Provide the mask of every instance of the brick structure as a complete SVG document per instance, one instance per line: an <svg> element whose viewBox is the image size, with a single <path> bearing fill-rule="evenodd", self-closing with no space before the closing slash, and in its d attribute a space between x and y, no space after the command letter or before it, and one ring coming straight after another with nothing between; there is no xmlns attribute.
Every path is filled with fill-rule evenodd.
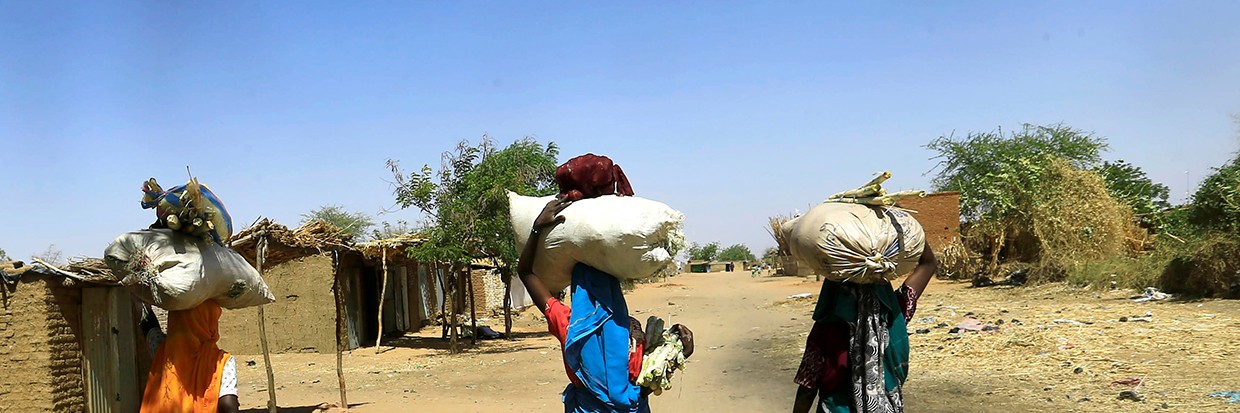
<svg viewBox="0 0 1240 413"><path fill-rule="evenodd" d="M86 410L83 373L81 288L63 287L59 278L36 275L25 275L14 285L0 285L3 290L0 300L0 365L4 366L6 373L0 375L0 412L81 412Z"/></svg>
<svg viewBox="0 0 1240 413"><path fill-rule="evenodd" d="M959 192L944 192L930 194L923 198L902 200L898 206L918 212L914 216L922 226L933 249L937 251L953 240L959 238L960 220L960 209Z"/></svg>

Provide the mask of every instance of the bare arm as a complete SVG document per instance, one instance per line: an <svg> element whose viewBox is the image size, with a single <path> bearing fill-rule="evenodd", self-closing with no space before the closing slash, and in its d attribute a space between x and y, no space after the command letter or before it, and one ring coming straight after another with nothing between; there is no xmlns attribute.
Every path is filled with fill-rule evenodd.
<svg viewBox="0 0 1240 413"><path fill-rule="evenodd" d="M927 241L918 264L909 277L905 280L904 284L914 290L919 294L923 293L933 275L937 272L938 266L938 262L928 242Z"/></svg>
<svg viewBox="0 0 1240 413"><path fill-rule="evenodd" d="M815 397L816 390L805 387L799 385L798 387L792 413L810 413Z"/></svg>
<svg viewBox="0 0 1240 413"><path fill-rule="evenodd" d="M529 238L519 258L517 268L518 275L539 310L545 314L547 302L551 297L551 293L541 280L533 272L533 263L536 255L540 233L556 224L564 222L564 217L557 215L573 202L553 199L544 208L533 224Z"/></svg>
<svg viewBox="0 0 1240 413"><path fill-rule="evenodd" d="M219 398L217 409L218 413L239 413L239 398L235 395L227 395Z"/></svg>

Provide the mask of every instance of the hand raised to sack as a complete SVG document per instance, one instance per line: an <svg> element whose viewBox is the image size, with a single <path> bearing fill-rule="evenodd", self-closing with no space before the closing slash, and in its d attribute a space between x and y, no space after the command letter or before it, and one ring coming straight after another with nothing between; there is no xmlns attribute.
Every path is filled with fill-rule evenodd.
<svg viewBox="0 0 1240 413"><path fill-rule="evenodd" d="M542 211L533 223L532 231L536 232L540 232L547 227L564 222L565 217L557 215L574 202L556 198L549 201Z"/></svg>

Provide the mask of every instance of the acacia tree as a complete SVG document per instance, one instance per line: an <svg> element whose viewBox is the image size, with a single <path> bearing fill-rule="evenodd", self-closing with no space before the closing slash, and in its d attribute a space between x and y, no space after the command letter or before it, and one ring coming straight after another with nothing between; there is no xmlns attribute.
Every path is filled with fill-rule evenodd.
<svg viewBox="0 0 1240 413"><path fill-rule="evenodd" d="M1065 159L1074 169L1088 169L1100 161L1100 153L1108 148L1105 140L1090 133L1062 125L1036 126L1027 124L1005 136L1002 130L987 132L972 132L963 138L940 136L925 146L937 154L931 160L939 160L933 171L938 171L932 183L936 191L960 191L961 217L972 224L971 231L990 240L991 258L990 267L992 271L997 267L1000 252L1007 243L1008 234L1014 232L1028 232L1031 226L1029 212L1036 201L1035 195L1040 180L1052 158Z"/></svg>
<svg viewBox="0 0 1240 413"><path fill-rule="evenodd" d="M734 244L720 251L717 258L722 261L757 261L754 255L748 247L742 244Z"/></svg>
<svg viewBox="0 0 1240 413"><path fill-rule="evenodd" d="M415 207L426 215L425 242L408 250L409 256L421 262L444 263L450 267L447 289L455 294L460 294L458 275L468 270L474 258L489 257L495 258L506 283L510 283L518 257L514 233L510 223L506 189L524 195L540 196L556 193L554 174L557 163L558 148L553 142L543 146L531 138L519 140L499 151L493 142L485 135L476 147L463 140L451 151L443 153L441 168L437 173L428 165L406 177L401 172L397 161L389 160L388 165L395 178L394 193L397 203L403 208ZM456 311L452 310L452 351L456 352ZM511 331L510 315L506 323L506 333ZM508 308L507 293L504 302Z"/></svg>
<svg viewBox="0 0 1240 413"><path fill-rule="evenodd" d="M1121 160L1105 162L1093 169L1103 178L1111 197L1129 206L1138 217L1141 224L1147 227L1154 227L1159 226L1158 213L1170 207L1168 200L1170 191L1167 186L1152 181L1141 168Z"/></svg>
<svg viewBox="0 0 1240 413"><path fill-rule="evenodd" d="M373 219L367 214L360 212L350 212L338 205L324 205L317 209L301 215L302 219L301 224L316 220L321 220L336 227L342 232L350 236L355 240L360 240L361 236L370 228L374 226Z"/></svg>

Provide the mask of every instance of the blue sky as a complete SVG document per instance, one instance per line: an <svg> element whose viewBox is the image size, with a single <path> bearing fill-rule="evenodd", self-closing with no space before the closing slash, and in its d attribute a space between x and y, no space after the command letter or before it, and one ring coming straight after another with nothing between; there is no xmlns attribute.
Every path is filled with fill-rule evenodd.
<svg viewBox="0 0 1240 413"><path fill-rule="evenodd" d="M893 170L893 188L927 188L934 161L922 145L939 135L1062 122L1107 138L1112 146L1107 159L1126 159L1171 187L1175 200L1240 147L1234 114L1240 113L1240 2L1093 2L988 3L863 3L615 2L611 3L405 2L363 7L335 4L256 2L9 2L0 8L0 220L0 248L21 259L54 244L68 256L99 256L115 235L148 225L154 213L138 208L140 182L152 176L169 185L183 182L187 165L225 201L239 227L265 215L293 227L301 214L327 203L373 214L393 205L383 161L398 158L406 168L438 164L440 154L459 141L488 134L502 144L527 135L562 146L562 159L587 152L609 155L624 167L638 195L661 200L685 212L689 240L747 244L756 251L773 244L763 229L766 217L799 209L867 180L876 170ZM418 220L417 213L404 211L378 216L378 220Z"/></svg>

